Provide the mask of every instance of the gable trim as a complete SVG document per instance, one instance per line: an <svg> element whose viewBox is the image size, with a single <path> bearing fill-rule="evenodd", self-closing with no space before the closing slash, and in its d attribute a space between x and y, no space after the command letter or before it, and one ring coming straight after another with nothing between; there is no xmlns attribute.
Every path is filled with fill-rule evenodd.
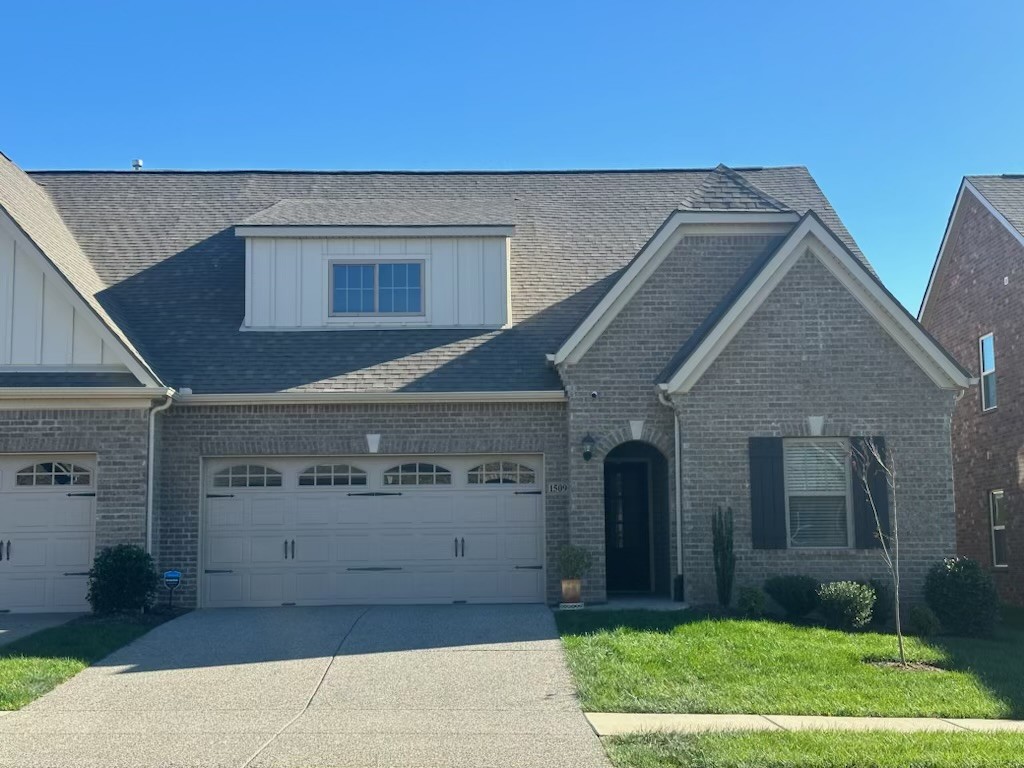
<svg viewBox="0 0 1024 768"><path fill-rule="evenodd" d="M723 235L737 232L754 233L750 226L765 225L786 225L786 229L800 220L796 213L677 211L671 214L640 250L621 276L556 352L548 357L556 366L565 363L573 364L580 360L661 264L690 227L700 228L702 235L707 233L706 226L714 224Z"/></svg>
<svg viewBox="0 0 1024 768"><path fill-rule="evenodd" d="M689 392L801 257L808 253L814 255L847 289L879 324L938 387L946 389L964 389L974 381L924 330L813 213L808 213L792 233L686 359L665 383L658 385L669 394L682 394Z"/></svg>
<svg viewBox="0 0 1024 768"><path fill-rule="evenodd" d="M952 231L958 215L965 191L969 191L978 201L1020 244L1024 247L1024 235L996 208L987 199L968 179L964 177L954 202L936 258L933 264L926 290L917 314L918 320L922 318L933 289L934 283L947 248Z"/></svg>
<svg viewBox="0 0 1024 768"><path fill-rule="evenodd" d="M135 350L128 346L108 325L68 277L37 244L10 214L4 206L0 203L0 227L6 222L8 231L14 236L16 246L36 255L37 263L47 277L53 278L55 284L65 300L81 311L81 315L89 325L90 329L118 354L127 369L145 386L158 387L162 385L152 370Z"/></svg>

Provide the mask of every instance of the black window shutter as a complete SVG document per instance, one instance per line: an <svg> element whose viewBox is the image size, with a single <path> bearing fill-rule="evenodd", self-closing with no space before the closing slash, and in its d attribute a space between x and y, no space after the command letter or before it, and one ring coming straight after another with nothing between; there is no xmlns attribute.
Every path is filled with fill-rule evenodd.
<svg viewBox="0 0 1024 768"><path fill-rule="evenodd" d="M868 448L868 440L873 441L883 462L886 457L885 438L876 436L871 438L857 437L851 438L851 445L855 466L852 479L852 493L855 539L855 546L862 549L881 548L881 543L876 532L875 510L883 533L888 536L890 532L889 505L889 488L888 479L883 467ZM871 496L870 500L864 482L865 475ZM871 500L874 500L875 511L872 510Z"/></svg>
<svg viewBox="0 0 1024 768"><path fill-rule="evenodd" d="M786 549L786 532L783 445L782 438L751 437L749 441L749 455L752 531L752 541L754 549Z"/></svg>

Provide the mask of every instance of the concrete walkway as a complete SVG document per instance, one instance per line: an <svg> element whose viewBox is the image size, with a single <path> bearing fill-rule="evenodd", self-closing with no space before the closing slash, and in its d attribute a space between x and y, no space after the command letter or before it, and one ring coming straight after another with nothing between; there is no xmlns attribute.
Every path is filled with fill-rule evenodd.
<svg viewBox="0 0 1024 768"><path fill-rule="evenodd" d="M1024 732L1024 721L1004 720L927 718L847 717L773 715L759 715L596 713L587 713L586 718L595 732L601 737L640 732L663 731L683 733L698 733L720 731L770 731L833 730L856 731L879 730L903 732L925 731L990 733L995 732Z"/></svg>
<svg viewBox="0 0 1024 768"><path fill-rule="evenodd" d="M41 630L61 625L81 615L73 613L24 613L18 614L0 613L0 646L4 645Z"/></svg>
<svg viewBox="0 0 1024 768"><path fill-rule="evenodd" d="M602 747L579 708L550 610L541 606L444 606L287 608L198 611L162 625L22 710L0 718L0 767L36 768L203 767L245 768L390 767L442 768L447 766L584 768L609 766Z"/></svg>

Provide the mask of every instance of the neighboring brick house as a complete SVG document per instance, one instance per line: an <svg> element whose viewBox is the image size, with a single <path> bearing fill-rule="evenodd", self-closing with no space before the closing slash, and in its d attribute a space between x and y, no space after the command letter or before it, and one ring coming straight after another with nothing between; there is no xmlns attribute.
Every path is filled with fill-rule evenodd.
<svg viewBox="0 0 1024 768"><path fill-rule="evenodd" d="M900 506L907 591L917 593L927 565L954 551L949 414L970 378L885 291L818 187L804 168L492 173L166 172L24 172L2 157L0 177L0 610L74 610L84 603L84 575L95 548L123 541L150 547L160 567L182 570L181 600L201 607L388 602L558 602L558 551L569 542L595 556L583 590L589 602L620 592L712 601L710 515L719 505L735 510L739 584L757 584L770 574L807 572L823 579L879 577L884 570L848 454L859 438L879 437L901 464Z"/></svg>
<svg viewBox="0 0 1024 768"><path fill-rule="evenodd" d="M953 447L958 551L990 567L1003 600L1024 606L1024 348L1020 342L1024 327L1024 296L1017 290L1024 279L1024 176L965 176L959 190L919 313L921 324L979 379L979 386L957 402L953 419Z"/></svg>

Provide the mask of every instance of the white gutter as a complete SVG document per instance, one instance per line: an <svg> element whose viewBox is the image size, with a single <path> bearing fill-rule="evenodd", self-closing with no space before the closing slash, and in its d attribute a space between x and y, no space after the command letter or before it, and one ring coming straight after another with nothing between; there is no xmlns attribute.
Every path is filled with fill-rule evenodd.
<svg viewBox="0 0 1024 768"><path fill-rule="evenodd" d="M152 553L153 543L154 496L154 485L155 471L154 467L155 445L155 424L156 414L165 410L171 406L174 401L174 391L169 389L165 391L166 397L165 402L150 409L149 414L149 422L147 468L147 493L146 516L146 552Z"/></svg>
<svg viewBox="0 0 1024 768"><path fill-rule="evenodd" d="M6 387L0 389L0 399L48 399L52 400L67 399L152 399L167 395L169 391L166 387Z"/></svg>
<svg viewBox="0 0 1024 768"><path fill-rule="evenodd" d="M179 391L174 396L175 401L183 405L318 404L325 403L428 403L433 402L456 403L465 402L476 403L531 402L563 402L567 399L564 390L536 391L456 392L310 392L306 391L244 394L184 394Z"/></svg>
<svg viewBox="0 0 1024 768"><path fill-rule="evenodd" d="M674 420L674 450L675 454L674 461L676 537L677 575L681 576L683 572L682 520L681 505L681 482L682 474L681 441L681 429L678 409L674 405L665 395L664 391L658 390L658 396L659 402L672 409Z"/></svg>

